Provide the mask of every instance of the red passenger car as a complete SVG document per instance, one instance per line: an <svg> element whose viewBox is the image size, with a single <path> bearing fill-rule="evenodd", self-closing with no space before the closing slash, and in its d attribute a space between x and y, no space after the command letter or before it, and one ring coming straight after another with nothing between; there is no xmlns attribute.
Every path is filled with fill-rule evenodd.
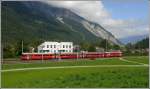
<svg viewBox="0 0 150 89"><path fill-rule="evenodd" d="M84 58L102 58L117 57L121 57L122 56L122 52L118 51L113 51L115 52L93 52L79 53L65 53L57 54L43 53L24 53L21 55L21 59L24 60L42 60L57 59L69 59Z"/></svg>

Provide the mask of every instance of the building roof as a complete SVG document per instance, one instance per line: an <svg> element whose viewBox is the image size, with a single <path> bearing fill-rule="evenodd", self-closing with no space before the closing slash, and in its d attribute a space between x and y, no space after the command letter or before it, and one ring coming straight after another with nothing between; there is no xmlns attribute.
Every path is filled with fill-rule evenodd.
<svg viewBox="0 0 150 89"><path fill-rule="evenodd" d="M45 44L58 43L68 43L73 44L73 42L62 42L50 41L46 41L42 43L37 47L39 47Z"/></svg>

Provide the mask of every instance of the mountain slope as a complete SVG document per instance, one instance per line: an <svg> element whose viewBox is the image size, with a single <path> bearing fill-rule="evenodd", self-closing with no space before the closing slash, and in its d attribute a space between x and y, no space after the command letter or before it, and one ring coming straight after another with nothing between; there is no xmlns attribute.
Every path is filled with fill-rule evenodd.
<svg viewBox="0 0 150 89"><path fill-rule="evenodd" d="M2 17L1 27L2 25L2 45L3 57L15 57L20 55L21 54L22 42L21 43L22 39L24 43L24 52L29 52L32 47L36 48L38 45L45 41L71 41L75 43L73 44L79 44L83 43L94 44L92 45L99 43L104 39L105 39L109 38L109 42L120 45L120 43L110 32L106 31L103 27L98 24L89 21L79 16L67 9L54 7L37 1L3 1L1 10L2 12L1 19Z"/></svg>
<svg viewBox="0 0 150 89"><path fill-rule="evenodd" d="M83 41L92 42L96 42L102 39L109 37L112 42L116 44L120 44L119 42L114 36L99 25L95 23L90 22L79 16L69 10L62 8L58 8L51 6L48 5L44 3L33 1L35 2L30 1L18 2L20 1L11 2L3 1L2 4L2 43L14 43L18 40L24 40L27 42L32 42L32 41L41 39L42 40L53 40L68 41L72 41L76 43L79 43Z"/></svg>

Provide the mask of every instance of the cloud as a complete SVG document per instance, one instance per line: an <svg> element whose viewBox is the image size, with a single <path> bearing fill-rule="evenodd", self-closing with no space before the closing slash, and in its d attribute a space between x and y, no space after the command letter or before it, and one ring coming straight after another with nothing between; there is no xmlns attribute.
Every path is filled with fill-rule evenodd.
<svg viewBox="0 0 150 89"><path fill-rule="evenodd" d="M69 9L79 15L91 21L98 21L98 19L102 20L103 18L107 18L109 14L105 11L103 6L101 2L99 1L46 1L46 3L47 3L54 6L65 8Z"/></svg>
<svg viewBox="0 0 150 89"><path fill-rule="evenodd" d="M90 21L96 22L97 23L101 25L113 34L115 35L115 37L119 38L123 38L128 36L139 35L143 35L148 32L148 26L147 22L146 22L143 20L131 19L127 20L117 19L113 19L111 16L111 15L104 6L102 2L103 1L44 1L45 3L58 7L70 9L71 11Z"/></svg>
<svg viewBox="0 0 150 89"><path fill-rule="evenodd" d="M143 35L147 34L148 36L149 30L148 25L148 21L136 19L132 20L131 19L127 20L126 21L124 20L113 20L112 22L108 22L105 24L104 25L105 28L108 29L109 29L109 31L113 33L117 38L122 38L130 36Z"/></svg>

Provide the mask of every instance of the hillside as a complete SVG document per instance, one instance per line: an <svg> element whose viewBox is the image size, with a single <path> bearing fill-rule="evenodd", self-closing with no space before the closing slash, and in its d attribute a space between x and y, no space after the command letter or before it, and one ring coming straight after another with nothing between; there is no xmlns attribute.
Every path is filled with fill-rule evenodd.
<svg viewBox="0 0 150 89"><path fill-rule="evenodd" d="M133 55L131 56L135 55L137 56L141 55L142 56L147 55L148 57L149 53L149 37L147 37L135 43L130 43L126 44L126 52L125 50L124 55Z"/></svg>
<svg viewBox="0 0 150 89"><path fill-rule="evenodd" d="M42 42L45 41L72 41L76 44L78 44L82 42L94 43L99 42L103 39L107 39L109 36L109 40L114 44L120 45L120 43L113 35L98 24L88 21L85 19L79 16L67 9L54 7L37 1L25 1L21 2L17 1L3 1L2 4L2 10L1 8L2 14L2 43L4 50L4 54L8 50L14 50L18 53L17 49L20 49L20 43L23 39L25 46L31 47L32 46L36 47L38 45Z"/></svg>
<svg viewBox="0 0 150 89"><path fill-rule="evenodd" d="M149 38L147 38L149 37L145 38L139 41L135 44L134 44L137 49L140 48L144 49L149 48Z"/></svg>
<svg viewBox="0 0 150 89"><path fill-rule="evenodd" d="M131 36L119 39L122 43L126 44L131 42L134 43L135 43L149 36L147 35L149 34L147 34L143 35Z"/></svg>

